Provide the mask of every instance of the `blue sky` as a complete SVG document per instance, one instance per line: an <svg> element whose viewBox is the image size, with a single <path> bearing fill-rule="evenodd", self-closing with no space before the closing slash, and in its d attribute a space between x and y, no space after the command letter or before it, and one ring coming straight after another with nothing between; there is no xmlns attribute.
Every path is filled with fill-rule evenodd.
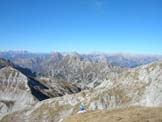
<svg viewBox="0 0 162 122"><path fill-rule="evenodd" d="M155 53L162 54L162 0L0 0L0 50L18 50L22 49L37 52L48 52L56 50L59 51L65 51L90 52L96 51L99 52L105 52L109 53L116 52L149 53Z"/></svg>

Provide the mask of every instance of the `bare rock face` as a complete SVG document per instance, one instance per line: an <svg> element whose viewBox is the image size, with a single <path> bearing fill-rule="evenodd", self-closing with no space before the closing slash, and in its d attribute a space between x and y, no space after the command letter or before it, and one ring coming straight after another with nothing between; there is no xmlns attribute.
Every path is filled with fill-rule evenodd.
<svg viewBox="0 0 162 122"><path fill-rule="evenodd" d="M2 115L9 112L13 112L18 110L22 110L23 108L31 106L37 102L37 101L32 94L28 85L28 78L20 72L13 68L9 66L9 67L2 68L0 71L0 115Z"/></svg>

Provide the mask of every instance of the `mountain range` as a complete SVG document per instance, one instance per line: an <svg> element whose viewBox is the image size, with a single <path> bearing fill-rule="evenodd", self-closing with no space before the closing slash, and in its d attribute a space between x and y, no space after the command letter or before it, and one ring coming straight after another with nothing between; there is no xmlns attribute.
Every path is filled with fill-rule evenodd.
<svg viewBox="0 0 162 122"><path fill-rule="evenodd" d="M49 54L42 53L40 54L27 52L27 51L20 52L9 51L9 52L0 52L0 87L0 115L1 117L0 122L46 122L44 121L53 122L65 122L67 117L74 115L78 112L79 105L84 105L87 111L95 110L111 110L119 108L125 108L133 106L154 107L158 107L162 106L162 67L162 56L158 55L147 55L109 54L81 54L73 52L74 53L63 53L57 52Z"/></svg>

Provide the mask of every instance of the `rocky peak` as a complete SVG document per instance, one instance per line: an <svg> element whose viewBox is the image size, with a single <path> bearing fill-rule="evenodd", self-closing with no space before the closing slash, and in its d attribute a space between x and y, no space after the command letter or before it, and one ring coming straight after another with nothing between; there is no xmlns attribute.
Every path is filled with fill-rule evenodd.
<svg viewBox="0 0 162 122"><path fill-rule="evenodd" d="M0 68L2 68L8 66L13 66L13 64L8 60L1 58L0 59Z"/></svg>
<svg viewBox="0 0 162 122"><path fill-rule="evenodd" d="M15 111L23 109L23 108L31 106L37 102L37 101L32 94L28 85L28 78L23 74L22 73L15 69L10 66L6 67L5 67L1 69L0 70L0 116L6 113Z"/></svg>

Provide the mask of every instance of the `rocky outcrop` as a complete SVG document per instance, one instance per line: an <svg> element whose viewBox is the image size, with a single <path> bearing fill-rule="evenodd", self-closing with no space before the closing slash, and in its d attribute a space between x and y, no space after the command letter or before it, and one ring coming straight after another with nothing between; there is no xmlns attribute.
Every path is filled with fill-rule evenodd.
<svg viewBox="0 0 162 122"><path fill-rule="evenodd" d="M26 107L33 106L37 101L32 94L28 85L28 78L20 72L13 68L9 66L9 67L2 68L0 71L0 116L6 113L12 112L16 111L21 110Z"/></svg>

